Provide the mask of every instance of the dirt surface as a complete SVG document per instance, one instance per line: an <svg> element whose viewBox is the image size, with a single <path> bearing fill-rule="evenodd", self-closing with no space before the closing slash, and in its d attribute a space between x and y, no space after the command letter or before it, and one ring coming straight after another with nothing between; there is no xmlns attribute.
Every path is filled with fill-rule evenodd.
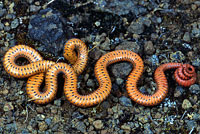
<svg viewBox="0 0 200 134"><path fill-rule="evenodd" d="M48 1L26 0L4 0L0 2L0 115L0 133L4 134L17 133L52 134L72 133L77 134L81 133L98 134L127 134L132 133L143 134L151 134L156 133L163 134L176 133L187 134L200 133L200 50L200 2L193 0L160 0L138 0L134 1L124 0L115 0L111 1L107 0L56 0ZM18 44L24 44L32 47L38 51L45 59L56 61L62 56L65 41L75 37L84 41L89 49L89 59L87 67L83 73L78 78L78 91L82 94L88 94L98 88L98 83L94 74L94 68L95 64L100 57L106 53L116 50L125 49L133 51L139 54L144 61L145 67L144 73L139 82L139 88L141 92L148 94L153 94L156 89L156 84L153 80L153 74L156 68L161 64L171 62L190 63L195 67L197 74L197 80L195 84L189 87L181 87L175 81L173 75L174 70L166 72L169 85L169 92L166 99L159 105L152 107L145 107L137 104L128 97L125 86L126 78L132 69L132 65L125 62L121 63L117 63L108 67L108 71L112 81L112 90L108 98L99 105L88 108L79 108L69 103L66 99L63 93L63 78L59 77L58 93L56 99L52 102L46 105L38 105L34 103L27 97L26 90L27 79L18 79L11 76L4 70L2 63L4 55L8 49ZM27 64L26 60L20 59L18 64Z"/></svg>

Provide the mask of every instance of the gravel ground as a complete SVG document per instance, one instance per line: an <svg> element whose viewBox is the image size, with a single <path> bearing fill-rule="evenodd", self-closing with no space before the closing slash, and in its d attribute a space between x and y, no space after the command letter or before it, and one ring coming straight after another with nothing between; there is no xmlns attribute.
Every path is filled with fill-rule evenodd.
<svg viewBox="0 0 200 134"><path fill-rule="evenodd" d="M174 133L189 134L200 133L200 45L200 2L193 0L138 0L134 1L126 0L114 0L111 2L108 0L84 0L80 1L72 0L56 0L52 1L24 0L4 0L0 2L0 99L0 133L4 134L19 133L26 134L30 133L39 134L83 133L96 134L127 134L132 133L143 134L151 134L155 133L164 134ZM169 92L167 98L160 105L152 107L145 107L137 104L129 99L125 87L126 78L133 67L128 63L118 63L108 67L113 85L111 94L104 102L96 106L88 108L80 108L70 104L65 98L61 86L57 97L53 102L46 105L36 105L27 98L26 91L26 79L19 79L9 76L5 71L2 65L2 60L5 53L9 48L17 44L25 44L31 46L41 53L44 58L56 61L62 54L64 42L73 37L81 38L87 45L90 50L88 65L83 74L79 76L79 92L85 94L97 89L98 85L94 75L94 66L97 60L104 54L111 51L121 49L131 50L137 53L143 58L145 65L145 71L139 83L139 88L143 93L152 94L156 89L156 85L153 79L153 73L158 66L163 63L173 62L190 63L195 67L198 76L196 84L188 88L177 85L172 76L172 70L166 73L169 84Z"/></svg>

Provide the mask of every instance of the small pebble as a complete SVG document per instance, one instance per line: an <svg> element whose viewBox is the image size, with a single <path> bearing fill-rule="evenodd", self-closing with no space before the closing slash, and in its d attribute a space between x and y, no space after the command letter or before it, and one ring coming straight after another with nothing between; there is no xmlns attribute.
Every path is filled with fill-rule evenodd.
<svg viewBox="0 0 200 134"><path fill-rule="evenodd" d="M145 54L150 55L152 55L155 51L155 49L153 45L152 41L148 41L146 42L145 42L144 46L144 50Z"/></svg>
<svg viewBox="0 0 200 134"><path fill-rule="evenodd" d="M93 122L94 127L97 129L101 129L105 126L104 125L102 121L103 120L97 120Z"/></svg>
<svg viewBox="0 0 200 134"><path fill-rule="evenodd" d="M121 129L125 130L129 130L130 132L131 129L129 125L127 124L125 124L121 126Z"/></svg>
<svg viewBox="0 0 200 134"><path fill-rule="evenodd" d="M135 22L133 21L130 25L127 30L128 30L128 32L136 34L142 34L144 31L144 25L141 23Z"/></svg>
<svg viewBox="0 0 200 134"><path fill-rule="evenodd" d="M101 42L100 48L103 50L110 50L110 44L111 46L110 40L107 36L105 40L102 44Z"/></svg>
<svg viewBox="0 0 200 134"><path fill-rule="evenodd" d="M187 99L184 99L183 103L182 104L182 108L184 109L188 109L192 107L192 106L191 102Z"/></svg>
<svg viewBox="0 0 200 134"><path fill-rule="evenodd" d="M16 27L20 24L19 23L18 19L14 19L11 23L11 28L13 29L18 28Z"/></svg>
<svg viewBox="0 0 200 134"><path fill-rule="evenodd" d="M87 84L88 87L94 87L95 85L94 80L92 79L88 79Z"/></svg>
<svg viewBox="0 0 200 134"><path fill-rule="evenodd" d="M132 107L132 104L131 99L124 96L123 96L119 98L119 101L121 105L128 107Z"/></svg>
<svg viewBox="0 0 200 134"><path fill-rule="evenodd" d="M194 84L190 86L189 89L191 93L198 94L200 93L200 86L198 84Z"/></svg>
<svg viewBox="0 0 200 134"><path fill-rule="evenodd" d="M87 132L86 131L86 127L84 122L80 121L76 123L76 129L82 132L83 133Z"/></svg>
<svg viewBox="0 0 200 134"><path fill-rule="evenodd" d="M54 99L54 104L57 106L61 106L61 100L59 99L55 100Z"/></svg>
<svg viewBox="0 0 200 134"><path fill-rule="evenodd" d="M190 34L189 32L185 32L184 37L183 35L183 40L187 42L190 42L191 41Z"/></svg>
<svg viewBox="0 0 200 134"><path fill-rule="evenodd" d="M119 85L120 85L124 83L124 80L120 78L116 78L116 84Z"/></svg>
<svg viewBox="0 0 200 134"><path fill-rule="evenodd" d="M13 110L14 108L12 104L12 102L9 102L5 103L5 104L3 108L3 109L5 112Z"/></svg>
<svg viewBox="0 0 200 134"><path fill-rule="evenodd" d="M43 121L39 123L38 126L40 131L46 131L48 127L46 123L46 122Z"/></svg>
<svg viewBox="0 0 200 134"><path fill-rule="evenodd" d="M30 12L36 12L40 10L42 8L40 6L32 5L30 5Z"/></svg>
<svg viewBox="0 0 200 134"><path fill-rule="evenodd" d="M42 114L44 112L43 107L36 107L36 111L40 114Z"/></svg>
<svg viewBox="0 0 200 134"><path fill-rule="evenodd" d="M148 60L151 64L153 66L157 66L159 63L159 59L157 55L152 55Z"/></svg>
<svg viewBox="0 0 200 134"><path fill-rule="evenodd" d="M45 121L47 125L51 125L52 120L50 118L46 118Z"/></svg>
<svg viewBox="0 0 200 134"><path fill-rule="evenodd" d="M98 21L96 21L95 24L98 28L99 27L101 23Z"/></svg>
<svg viewBox="0 0 200 134"><path fill-rule="evenodd" d="M184 54L180 51L176 51L176 52L170 54L170 59L174 61L183 61L185 58Z"/></svg>

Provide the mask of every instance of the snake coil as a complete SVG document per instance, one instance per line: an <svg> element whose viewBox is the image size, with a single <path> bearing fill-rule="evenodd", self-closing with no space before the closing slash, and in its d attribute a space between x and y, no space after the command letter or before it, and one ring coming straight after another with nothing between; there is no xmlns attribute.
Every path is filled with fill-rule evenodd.
<svg viewBox="0 0 200 134"><path fill-rule="evenodd" d="M128 94L132 100L139 104L146 106L153 106L159 104L166 96L168 92L168 85L166 77L164 71L171 69L176 69L175 74L174 72L175 79L180 85L185 86L189 86L195 83L196 79L196 75L194 67L188 64L172 63L167 63L160 66L156 69L154 78L157 84L157 88L156 92L152 95L146 95L140 92L137 87L137 84L143 72L144 67L143 62L140 56L132 51L124 50L119 50L108 53L101 57L97 62L95 66L95 75L97 79L99 84L99 88L93 92L87 95L80 95L77 91L77 77L84 69L86 65L88 57L88 52L85 43L78 39L71 39L66 43L64 51L64 57L73 65L71 66L65 63L56 63L52 61L44 60L39 53L32 48L24 45L18 45L13 47L7 51L4 57L3 62L4 67L6 71L12 76L18 78L28 78L26 91L28 96L37 104L44 104L48 103L54 99L56 95L57 89L57 75L62 72L65 76L64 89L64 93L67 99L73 104L77 106L83 107L87 107L95 105L101 102L107 98L111 91L112 86L111 81L109 75L107 71L107 66L114 63L122 61L127 61L133 64L133 68L132 72L128 75L126 86ZM20 66L16 64L16 60L21 57L25 58L31 63L26 65ZM45 85L45 91L41 92L39 89L41 84L44 78L46 72Z"/></svg>

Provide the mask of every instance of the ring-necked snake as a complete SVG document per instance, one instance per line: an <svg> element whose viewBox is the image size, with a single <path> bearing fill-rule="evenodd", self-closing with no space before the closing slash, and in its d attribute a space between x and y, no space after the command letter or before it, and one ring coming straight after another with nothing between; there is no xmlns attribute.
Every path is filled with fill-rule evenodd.
<svg viewBox="0 0 200 134"><path fill-rule="evenodd" d="M196 79L196 75L194 67L188 64L174 63L169 63L163 64L156 69L154 78L157 84L157 91L152 95L146 95L140 92L137 87L137 83L142 75L144 66L142 60L139 55L131 51L125 50L119 50L107 53L98 60L95 66L95 75L97 79L99 84L99 88L93 92L87 95L82 95L78 93L77 88L77 77L84 69L86 65L88 57L88 51L86 45L81 40L77 39L71 39L66 43L64 51L64 57L70 62L71 66L65 63L57 63L47 60L43 60L39 53L30 47L23 45L19 45L15 46L8 50L5 55L3 60L3 64L6 71L12 76L19 78L25 78L29 77L27 84L27 94L35 103L40 104L45 104L51 101L55 98L57 90L57 75L62 72L65 76L64 89L64 93L67 99L73 104L77 106L83 107L87 107L95 105L105 100L110 93L112 87L110 78L108 73L107 68L110 64L122 61L127 61L133 64L133 71L129 74L126 85L128 94L132 100L142 105L149 106L153 106L159 104L166 96L168 92L168 85L166 77L164 71L171 69L176 69L174 75L175 79L180 85L185 86L189 86L195 83ZM16 60L21 57L25 58L31 63L26 65L20 66L16 64ZM45 91L41 92L39 89L42 82L44 78L46 72L45 87Z"/></svg>

